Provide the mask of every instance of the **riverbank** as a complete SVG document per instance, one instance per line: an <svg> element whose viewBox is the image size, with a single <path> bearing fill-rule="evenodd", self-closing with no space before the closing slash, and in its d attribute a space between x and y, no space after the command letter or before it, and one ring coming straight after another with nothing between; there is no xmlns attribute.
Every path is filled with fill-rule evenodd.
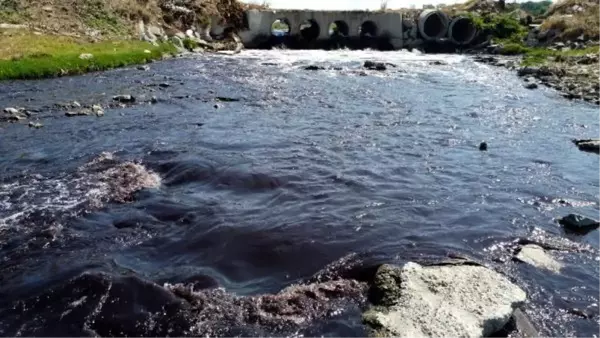
<svg viewBox="0 0 600 338"><path fill-rule="evenodd" d="M238 28L242 23L242 14L246 6L236 1L223 0L197 1L179 1L176 5L168 0L131 1L111 0L104 1L88 0L47 0L43 5L23 0L14 0L0 8L0 80L31 79L81 74L92 71L99 71L131 65L142 64L181 53L190 52L229 50L239 50L239 44L233 35L225 34L214 41L209 32L211 18Z"/></svg>
<svg viewBox="0 0 600 338"><path fill-rule="evenodd" d="M599 56L600 50L598 46L588 47L576 50L560 50L555 47L545 48L535 48L519 47L521 53L502 53L498 56L494 51L499 46L493 46L487 51L493 54L475 56L476 61L510 69L517 71L517 75L523 79L525 88L534 89L541 85L558 90L566 99L580 99L600 105L600 69ZM558 44L559 48L563 44Z"/></svg>
<svg viewBox="0 0 600 338"><path fill-rule="evenodd" d="M178 52L173 44L165 43L154 45L148 42L128 40L112 40L95 43L87 42L64 36L36 34L20 30L3 36L0 48L0 80L25 79L32 79L81 74L92 71L99 71L136 64L142 64L154 61Z"/></svg>

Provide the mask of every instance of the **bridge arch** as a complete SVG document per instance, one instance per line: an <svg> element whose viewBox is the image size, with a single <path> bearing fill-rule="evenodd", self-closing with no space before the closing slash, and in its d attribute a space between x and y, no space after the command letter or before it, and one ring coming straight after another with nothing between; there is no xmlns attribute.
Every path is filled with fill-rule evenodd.
<svg viewBox="0 0 600 338"><path fill-rule="evenodd" d="M285 36L289 35L291 31L291 27L289 21L285 18L279 18L274 21L271 26L271 35L276 36Z"/></svg>
<svg viewBox="0 0 600 338"><path fill-rule="evenodd" d="M304 40L311 41L318 39L318 38L320 34L320 29L319 25L315 20L311 19L302 22L299 27L300 35Z"/></svg>
<svg viewBox="0 0 600 338"><path fill-rule="evenodd" d="M338 36L345 37L349 36L350 32L350 30L349 26L345 21L341 20L336 20L330 24L328 29L328 33L330 37Z"/></svg>
<svg viewBox="0 0 600 338"><path fill-rule="evenodd" d="M366 37L376 37L378 32L378 28L375 22L374 22L370 20L363 22L359 28L359 35L361 38Z"/></svg>

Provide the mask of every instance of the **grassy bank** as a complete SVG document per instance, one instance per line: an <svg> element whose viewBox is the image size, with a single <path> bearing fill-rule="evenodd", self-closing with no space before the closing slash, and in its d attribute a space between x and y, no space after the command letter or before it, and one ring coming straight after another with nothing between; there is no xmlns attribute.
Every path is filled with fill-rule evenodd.
<svg viewBox="0 0 600 338"><path fill-rule="evenodd" d="M169 44L164 44L157 46L145 42L128 40L116 41L106 41L95 43L87 42L64 36L38 35L23 31L24 32L15 32L8 36L1 36L0 41L0 80L17 79L28 79L80 74L87 72L104 70L136 64L140 64L161 58L165 53L175 53L175 48ZM92 58L81 58L82 54L91 54Z"/></svg>
<svg viewBox="0 0 600 338"><path fill-rule="evenodd" d="M508 43L504 45L502 54L509 55L523 55L522 66L528 66L541 65L547 63L550 57L554 61L560 61L570 57L591 54L596 54L600 53L600 47L598 46L590 47L583 49L563 51L554 50L546 48L527 47L522 44L514 43Z"/></svg>

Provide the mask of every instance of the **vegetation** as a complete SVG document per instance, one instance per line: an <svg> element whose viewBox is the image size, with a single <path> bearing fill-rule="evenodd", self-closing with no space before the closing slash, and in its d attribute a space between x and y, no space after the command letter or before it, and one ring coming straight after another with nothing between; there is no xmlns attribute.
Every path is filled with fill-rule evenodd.
<svg viewBox="0 0 600 338"><path fill-rule="evenodd" d="M547 12L549 8L552 3L552 1L548 0L545 0L541 1L529 1L521 3L519 5L522 10L535 17L540 16Z"/></svg>
<svg viewBox="0 0 600 338"><path fill-rule="evenodd" d="M527 28L522 25L511 13L486 13L482 15L471 13L466 14L470 17L477 29L485 35L490 35L497 39L505 41L517 43L521 42L527 33Z"/></svg>
<svg viewBox="0 0 600 338"><path fill-rule="evenodd" d="M561 32L559 39L564 40L574 39L582 35L589 39L598 39L600 36L600 18L599 14L600 8L600 4L596 1L563 0L552 5L548 11L547 17L542 24L541 29L547 30L553 29Z"/></svg>
<svg viewBox="0 0 600 338"><path fill-rule="evenodd" d="M97 43L81 42L69 37L44 35L36 35L26 32L20 32L2 38L3 42L0 46L0 80L15 79L27 79L79 74L91 71L105 70L135 64L145 63L151 60L160 58L166 53L175 53L175 48L169 44L164 44L157 46L141 41L108 41ZM91 58L81 58L81 54L92 54Z"/></svg>

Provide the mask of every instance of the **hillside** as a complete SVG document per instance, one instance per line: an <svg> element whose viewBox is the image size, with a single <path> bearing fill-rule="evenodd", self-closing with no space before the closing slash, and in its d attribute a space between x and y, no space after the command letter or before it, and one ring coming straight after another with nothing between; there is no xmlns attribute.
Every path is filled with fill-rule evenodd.
<svg viewBox="0 0 600 338"><path fill-rule="evenodd" d="M217 17L234 26L239 26L243 25L242 12L246 6L234 0L0 0L0 23L19 24L24 24L34 29L47 33L82 36L94 39L104 39L118 37L128 37L136 35L136 25L141 19L145 23L160 26L168 30L172 29L183 30L207 23L209 17Z"/></svg>
<svg viewBox="0 0 600 338"><path fill-rule="evenodd" d="M551 32L559 40L565 41L577 39L588 40L598 40L600 37L600 6L597 0L560 0L553 4L545 15L546 17L541 27L543 31Z"/></svg>

